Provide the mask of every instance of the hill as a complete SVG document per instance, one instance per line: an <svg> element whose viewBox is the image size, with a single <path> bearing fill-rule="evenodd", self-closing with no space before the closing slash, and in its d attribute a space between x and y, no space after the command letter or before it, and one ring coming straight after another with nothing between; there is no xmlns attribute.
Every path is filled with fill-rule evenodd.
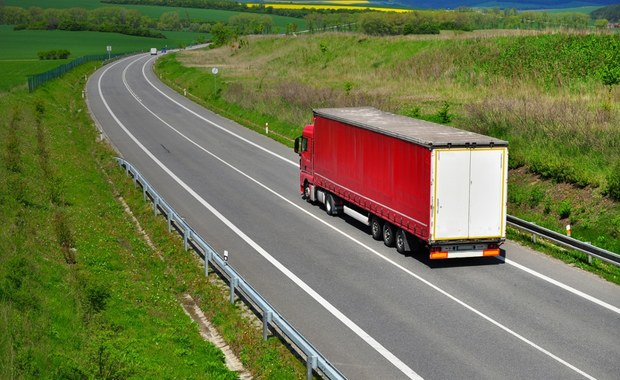
<svg viewBox="0 0 620 380"><path fill-rule="evenodd" d="M486 1L482 0L447 0L443 1L433 0L398 0L397 3L409 8L448 9L455 9L461 7L510 8L515 8L521 10L552 9L561 8L570 8L590 6L604 6L617 3L619 0L574 0L570 1L548 0L515 0L511 1L495 0Z"/></svg>
<svg viewBox="0 0 620 380"><path fill-rule="evenodd" d="M592 12L592 17L600 19L606 19L610 22L620 22L620 4L604 7Z"/></svg>

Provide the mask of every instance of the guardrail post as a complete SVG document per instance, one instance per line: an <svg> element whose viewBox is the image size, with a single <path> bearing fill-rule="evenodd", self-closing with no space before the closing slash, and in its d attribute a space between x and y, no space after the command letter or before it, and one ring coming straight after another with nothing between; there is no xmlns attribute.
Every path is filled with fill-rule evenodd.
<svg viewBox="0 0 620 380"><path fill-rule="evenodd" d="M147 194L148 186L149 185L145 184L143 186L143 198L146 203L147 200Z"/></svg>
<svg viewBox="0 0 620 380"><path fill-rule="evenodd" d="M211 252L209 250L205 250L204 256L205 272L205 277L208 277L209 273L209 263L212 258L211 256Z"/></svg>
<svg viewBox="0 0 620 380"><path fill-rule="evenodd" d="M183 235L184 245L184 250L187 251L189 246L189 240L191 232L189 226L186 226L186 228Z"/></svg>
<svg viewBox="0 0 620 380"><path fill-rule="evenodd" d="M153 211L155 216L157 216L159 213L159 208L158 210L160 200L159 197L155 197L153 204Z"/></svg>
<svg viewBox="0 0 620 380"><path fill-rule="evenodd" d="M172 231L172 210L168 210L167 216L168 232L171 233Z"/></svg>
<svg viewBox="0 0 620 380"><path fill-rule="evenodd" d="M263 316L263 340L266 341L267 339L269 327L269 323L271 323L272 319L272 312L273 311L269 310L268 311L264 311Z"/></svg>
<svg viewBox="0 0 620 380"><path fill-rule="evenodd" d="M587 254L588 258L588 262L591 266L593 262L593 256L591 254ZM591 245L591 242L585 242L585 244Z"/></svg>
<svg viewBox="0 0 620 380"><path fill-rule="evenodd" d="M307 380L312 380L312 375L313 371L317 366L317 356L313 354L314 355L308 355L307 360L307 377L306 375Z"/></svg>
<svg viewBox="0 0 620 380"><path fill-rule="evenodd" d="M234 304L235 300L235 290L238 284L238 277L234 276L236 277L232 277L230 283L230 303L233 304Z"/></svg>

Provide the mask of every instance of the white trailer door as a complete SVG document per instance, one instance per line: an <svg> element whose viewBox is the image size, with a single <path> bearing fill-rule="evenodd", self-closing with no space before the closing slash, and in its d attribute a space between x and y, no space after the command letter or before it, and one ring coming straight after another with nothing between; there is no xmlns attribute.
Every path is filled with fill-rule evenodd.
<svg viewBox="0 0 620 380"><path fill-rule="evenodd" d="M435 214L433 232L434 240L461 238L460 239L468 238L470 175L470 149L453 150L435 150L435 157L434 205L433 209Z"/></svg>
<svg viewBox="0 0 620 380"><path fill-rule="evenodd" d="M469 238L486 238L502 236L503 232L504 202L504 189L505 149L501 148L493 149L475 149L471 150L470 183L469 220Z"/></svg>
<svg viewBox="0 0 620 380"><path fill-rule="evenodd" d="M505 192L507 149L503 148L450 149L435 151L433 195L433 240L451 240L502 237L504 232Z"/></svg>

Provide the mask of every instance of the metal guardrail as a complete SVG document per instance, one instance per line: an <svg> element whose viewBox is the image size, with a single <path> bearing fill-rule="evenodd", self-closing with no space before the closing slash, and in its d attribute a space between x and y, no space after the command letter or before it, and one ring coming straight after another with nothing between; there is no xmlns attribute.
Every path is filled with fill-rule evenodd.
<svg viewBox="0 0 620 380"><path fill-rule="evenodd" d="M545 239L553 242L567 248L579 251L588 255L590 263L592 256L620 267L620 255L578 240L573 238L537 225L534 223L528 222L513 216L507 215L507 223L512 226L521 230L532 233L535 236L540 236Z"/></svg>
<svg viewBox="0 0 620 380"><path fill-rule="evenodd" d="M315 370L329 379L339 380L346 379L321 353L288 322L227 262L227 254L226 250L223 257L219 254L199 235L185 221L154 189L130 163L121 158L116 158L118 165L124 168L127 174L133 177L134 184L142 186L145 201L150 199L153 204L153 210L156 214L162 212L167 219L169 232L174 227L183 235L184 249L188 250L190 246L203 256L205 263L205 276L208 275L210 265L216 268L219 273L228 281L230 288L230 302L234 304L236 293L252 303L251 307L262 312L263 334L263 340L267 339L270 326L277 328L279 333L285 337L306 356L306 367L307 379L311 379Z"/></svg>

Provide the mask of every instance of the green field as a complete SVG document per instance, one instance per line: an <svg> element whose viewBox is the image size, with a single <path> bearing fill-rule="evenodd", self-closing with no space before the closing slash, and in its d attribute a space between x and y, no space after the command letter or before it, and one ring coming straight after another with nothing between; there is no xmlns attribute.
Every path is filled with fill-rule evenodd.
<svg viewBox="0 0 620 380"><path fill-rule="evenodd" d="M99 54L107 54L106 46L111 45L113 53L140 51L147 51L150 47L177 46L181 43L187 43L200 36L200 34L183 32L166 34L170 37L166 39L149 38L124 35L116 33L80 32L54 30L50 31L28 30L14 31L12 26L1 25L0 30L0 60L26 60L37 59L37 52L46 50L59 49L66 49L70 51L72 58L86 55Z"/></svg>
<svg viewBox="0 0 620 380"><path fill-rule="evenodd" d="M168 38L162 39L131 36L114 33L84 32L76 32L55 30L51 31L29 30L14 31L12 26L0 25L0 91L5 91L16 85L26 84L26 76L44 72L68 61L69 60L39 61L36 52L57 49L68 49L71 53L70 59L88 55L107 54L106 46L112 46L112 53L147 51L151 47L161 48L166 46L170 48L187 45L201 37L207 37L198 33L184 32L163 32Z"/></svg>

